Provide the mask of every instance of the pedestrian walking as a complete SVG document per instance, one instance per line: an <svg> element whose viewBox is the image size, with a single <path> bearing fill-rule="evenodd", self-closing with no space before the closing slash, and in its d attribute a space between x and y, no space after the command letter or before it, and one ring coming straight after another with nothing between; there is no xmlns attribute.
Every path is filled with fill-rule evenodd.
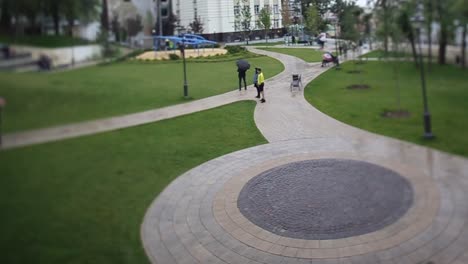
<svg viewBox="0 0 468 264"><path fill-rule="evenodd" d="M257 79L258 85L258 90L261 95L262 99L260 101L261 103L265 103L266 102L265 98L264 89L264 76L262 71L261 68L257 68L258 74L258 81Z"/></svg>

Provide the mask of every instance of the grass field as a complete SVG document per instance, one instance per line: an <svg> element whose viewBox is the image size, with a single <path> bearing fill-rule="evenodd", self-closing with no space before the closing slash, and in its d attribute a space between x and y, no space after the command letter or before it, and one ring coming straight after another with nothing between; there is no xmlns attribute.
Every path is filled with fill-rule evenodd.
<svg viewBox="0 0 468 264"><path fill-rule="evenodd" d="M159 63L131 62L125 62L85 68L72 71L57 73L0 73L0 96L6 98L8 104L4 111L3 119L4 130L8 132L31 129L112 116L142 111L187 102L183 97L183 69L181 61ZM187 62L187 73L189 96L193 99L198 99L227 92L237 89L238 84L235 60L217 60L213 62ZM248 59L252 67L261 66L267 79L283 71L284 67L278 60L263 56ZM249 71L247 80L251 83L253 71Z"/></svg>
<svg viewBox="0 0 468 264"><path fill-rule="evenodd" d="M429 108L432 115L433 132L436 136L435 140L428 141L423 139L423 113L422 96L419 70L410 62L401 62L397 64L381 62L370 62L357 67L365 72L361 74L352 74L346 73L355 67L352 62L344 63L341 71L328 71L309 84L305 90L306 99L321 111L339 120L357 127L373 132L431 147L456 154L468 156L468 139L465 134L468 129L468 91L466 84L468 80L468 72L453 66L442 66L434 65L431 73L427 75L427 88ZM401 98L401 108L409 110L411 117L400 119L381 117L382 111L398 109L394 69L398 68ZM372 88L365 90L352 90L345 88L352 84L368 84Z"/></svg>
<svg viewBox="0 0 468 264"><path fill-rule="evenodd" d="M260 48L258 49L269 51L281 53L297 57L307 62L321 62L322 60L323 51L319 51L309 48Z"/></svg>
<svg viewBox="0 0 468 264"><path fill-rule="evenodd" d="M374 50L370 52L361 56L361 57L366 58L366 57L371 58L384 58L385 56L385 52L382 50ZM389 51L387 55L390 58L411 58L412 56L412 54L410 53L398 52L393 51Z"/></svg>
<svg viewBox="0 0 468 264"><path fill-rule="evenodd" d="M270 42L265 42L250 44L246 46L274 46L284 44L284 41L277 42L279 41L272 42L268 41Z"/></svg>
<svg viewBox="0 0 468 264"><path fill-rule="evenodd" d="M53 143L0 152L0 209L2 213L0 220L0 245L2 249L1 263L101 263L148 263L140 241L140 227L146 210L155 197L176 177L188 170L204 162L228 153L267 142L256 128L253 118L255 103L251 101L244 101L199 113L123 130Z"/></svg>

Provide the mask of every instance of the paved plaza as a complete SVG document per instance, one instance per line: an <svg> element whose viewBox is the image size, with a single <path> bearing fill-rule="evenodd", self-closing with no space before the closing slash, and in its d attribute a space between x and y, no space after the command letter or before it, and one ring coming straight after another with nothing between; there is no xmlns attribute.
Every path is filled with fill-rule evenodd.
<svg viewBox="0 0 468 264"><path fill-rule="evenodd" d="M291 74L301 74L304 86L325 71L318 63L308 63L291 56L250 48L254 52L268 55L282 61L285 67L284 72L266 81L266 103L257 105L254 115L256 125L269 143L218 157L188 171L173 181L150 205L141 227L142 242L151 262L160 264L185 263L245 263L283 264L292 263L325 264L424 264L431 261L435 264L468 264L468 159L367 132L342 123L320 112L306 101L301 90L290 91ZM207 109L242 100L254 100L255 91L250 87L247 91L236 91L188 103L140 113L59 127L7 135L4 139L4 149L113 130L160 120Z"/></svg>

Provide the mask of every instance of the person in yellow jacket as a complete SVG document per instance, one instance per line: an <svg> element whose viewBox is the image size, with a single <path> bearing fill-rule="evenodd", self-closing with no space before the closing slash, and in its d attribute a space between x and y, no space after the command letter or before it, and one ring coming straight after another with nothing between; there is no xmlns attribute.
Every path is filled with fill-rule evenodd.
<svg viewBox="0 0 468 264"><path fill-rule="evenodd" d="M257 68L258 76L258 81L257 79L258 85L258 90L262 97L263 98L259 101L262 103L264 103L266 102L264 92L264 76L262 71L261 68Z"/></svg>

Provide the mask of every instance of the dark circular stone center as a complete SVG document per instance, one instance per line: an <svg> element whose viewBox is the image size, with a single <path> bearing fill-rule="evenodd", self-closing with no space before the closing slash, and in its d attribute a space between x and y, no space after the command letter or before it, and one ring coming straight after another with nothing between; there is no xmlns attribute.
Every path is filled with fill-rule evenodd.
<svg viewBox="0 0 468 264"><path fill-rule="evenodd" d="M321 159L297 162L288 164L268 170L251 179L241 190L238 200L238 207L243 215L255 224L273 233L283 236L302 239L336 239L360 235L378 230L395 222L408 210L413 201L413 190L410 183L398 174L388 169L372 164L360 161L331 159Z"/></svg>

